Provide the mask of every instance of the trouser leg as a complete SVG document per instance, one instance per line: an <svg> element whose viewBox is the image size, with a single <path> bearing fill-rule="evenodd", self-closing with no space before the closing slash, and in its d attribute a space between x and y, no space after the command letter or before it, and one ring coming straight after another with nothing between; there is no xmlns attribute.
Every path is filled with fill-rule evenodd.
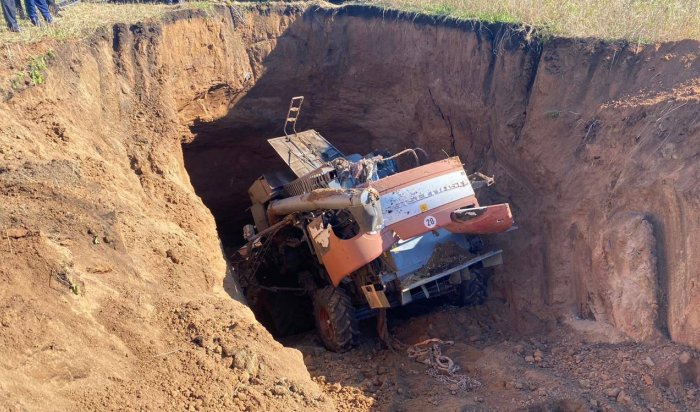
<svg viewBox="0 0 700 412"><path fill-rule="evenodd" d="M15 2L15 7L17 12L17 16L21 19L25 19L27 18L25 13L23 3L22 5L22 0L14 0Z"/></svg>
<svg viewBox="0 0 700 412"><path fill-rule="evenodd" d="M46 0L35 0L36 6L39 10L41 14L46 22L51 23L53 19L52 18L48 8L48 5Z"/></svg>
<svg viewBox="0 0 700 412"><path fill-rule="evenodd" d="M39 23L38 17L36 12L36 8L35 1L33 0L25 0L25 6L27 15L29 19L34 25L38 25Z"/></svg>
<svg viewBox="0 0 700 412"><path fill-rule="evenodd" d="M20 30L16 18L16 11L15 7L14 0L2 0L2 7L3 15L7 24L7 25L10 30L16 31Z"/></svg>
<svg viewBox="0 0 700 412"><path fill-rule="evenodd" d="M60 17L60 9L58 5L57 4L56 0L47 0L47 4L49 10L53 16Z"/></svg>

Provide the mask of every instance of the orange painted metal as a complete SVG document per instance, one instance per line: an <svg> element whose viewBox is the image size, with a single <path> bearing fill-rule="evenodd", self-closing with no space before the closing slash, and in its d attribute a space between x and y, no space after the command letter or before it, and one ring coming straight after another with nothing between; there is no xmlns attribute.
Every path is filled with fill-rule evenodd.
<svg viewBox="0 0 700 412"><path fill-rule="evenodd" d="M389 249L397 240L390 231L386 231L360 234L351 239L344 240L339 238L330 230L328 247L322 256L322 260L325 267L334 286L338 286L340 282L344 277L363 266L369 263L381 255L384 251Z"/></svg>
<svg viewBox="0 0 700 412"><path fill-rule="evenodd" d="M449 224L445 225L445 229L453 233L474 234L491 234L504 232L514 225L514 220L509 204L505 204L491 205L487 206L483 213L469 220L464 222L453 219Z"/></svg>
<svg viewBox="0 0 700 412"><path fill-rule="evenodd" d="M482 214L467 221L459 221L451 217L456 209L480 207L478 201L470 188L472 194L426 210L422 212L388 225L379 233L368 233L360 234L351 239L343 240L334 235L332 230L328 229L328 239L321 254L322 261L334 285L337 286L344 277L375 259L388 250L400 239L406 240L442 228L454 233L475 234L487 234L503 232L513 225L513 218L508 204L488 206ZM435 178L457 172L464 172L460 159L456 156L395 174L359 187L371 187L377 190L382 197ZM425 223L427 218L434 219L434 223L429 228Z"/></svg>

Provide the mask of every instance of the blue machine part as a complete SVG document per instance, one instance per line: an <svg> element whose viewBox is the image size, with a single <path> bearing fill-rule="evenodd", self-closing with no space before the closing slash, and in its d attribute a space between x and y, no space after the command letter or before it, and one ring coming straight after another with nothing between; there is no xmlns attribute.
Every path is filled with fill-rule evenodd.
<svg viewBox="0 0 700 412"><path fill-rule="evenodd" d="M431 232L405 241L400 241L389 251L397 268L396 276L400 279L404 278L427 265L436 247L440 244L451 242L456 244L463 249L466 254L469 254L469 243L465 235L461 234L454 234L442 228L437 231L437 236Z"/></svg>

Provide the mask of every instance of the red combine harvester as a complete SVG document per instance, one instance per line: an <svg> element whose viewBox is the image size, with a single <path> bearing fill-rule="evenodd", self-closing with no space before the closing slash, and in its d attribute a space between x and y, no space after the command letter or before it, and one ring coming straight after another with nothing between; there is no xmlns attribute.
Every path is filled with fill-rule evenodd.
<svg viewBox="0 0 700 412"><path fill-rule="evenodd" d="M237 265L239 280L256 315L278 336L292 331L300 319L311 313L323 343L329 350L342 351L352 347L358 334L357 321L375 315L378 310L402 306L420 300L455 294L463 305L484 303L488 268L502 263L501 250L487 251L480 236L508 231L514 223L509 204L480 206L474 189L492 184L493 180L481 174L468 176L458 156L421 165L427 155L422 149L408 149L393 155L376 151L364 156L344 155L313 129L296 133L295 126L304 97L293 98L285 126L285 136L267 140L291 170L262 175L249 189L254 225L244 226L245 245L239 250L240 258ZM412 166L401 170L400 163Z"/></svg>

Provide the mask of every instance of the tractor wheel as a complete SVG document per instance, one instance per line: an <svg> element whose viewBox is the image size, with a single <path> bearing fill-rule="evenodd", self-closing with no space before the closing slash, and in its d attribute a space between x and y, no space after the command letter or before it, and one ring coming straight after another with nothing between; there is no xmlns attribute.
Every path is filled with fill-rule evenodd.
<svg viewBox="0 0 700 412"><path fill-rule="evenodd" d="M460 304L463 306L474 306L483 304L485 302L487 295L487 284L486 286L487 278L484 269L478 268L471 268L469 269L473 276L472 280L464 281L460 284Z"/></svg>
<svg viewBox="0 0 700 412"><path fill-rule="evenodd" d="M330 350L336 352L343 352L349 350L356 342L357 337L359 333L357 326L357 322L354 316L354 308L348 295L341 289L328 286L315 291L313 298L314 315L316 323L316 327L320 337L325 347Z"/></svg>

